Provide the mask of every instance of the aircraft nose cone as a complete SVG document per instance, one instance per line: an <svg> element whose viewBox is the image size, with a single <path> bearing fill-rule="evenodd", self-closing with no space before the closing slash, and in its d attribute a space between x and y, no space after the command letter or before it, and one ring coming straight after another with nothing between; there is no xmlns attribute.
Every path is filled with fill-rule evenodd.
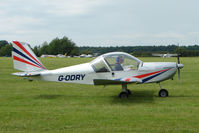
<svg viewBox="0 0 199 133"><path fill-rule="evenodd" d="M178 68L180 68L180 69L184 67L184 65L182 64L177 64Z"/></svg>

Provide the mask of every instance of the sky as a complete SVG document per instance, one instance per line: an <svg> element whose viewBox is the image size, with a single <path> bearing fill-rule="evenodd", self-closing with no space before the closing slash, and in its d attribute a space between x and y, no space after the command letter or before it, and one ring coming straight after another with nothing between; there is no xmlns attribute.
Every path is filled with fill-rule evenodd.
<svg viewBox="0 0 199 133"><path fill-rule="evenodd" d="M160 45L169 45L173 44L188 45L192 45L199 44L199 7L198 9L199 1L197 0L33 0L0 0L0 40L14 41L15 40L29 43L31 46L40 45L47 40L48 43L56 37L61 38L65 36L69 38L79 46L117 46Z"/></svg>

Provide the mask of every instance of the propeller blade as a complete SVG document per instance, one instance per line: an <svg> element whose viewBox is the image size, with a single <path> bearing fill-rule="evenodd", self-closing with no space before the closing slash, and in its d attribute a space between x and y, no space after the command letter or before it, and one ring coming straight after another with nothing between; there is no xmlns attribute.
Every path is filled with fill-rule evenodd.
<svg viewBox="0 0 199 133"><path fill-rule="evenodd" d="M180 47L178 43L178 47L177 52L178 50L177 55L177 61L178 65L177 63L178 75L178 79L180 82L180 69L183 68L183 64L180 64L180 54L181 56L179 49L180 51Z"/></svg>
<svg viewBox="0 0 199 133"><path fill-rule="evenodd" d="M178 66L178 79L180 82L180 68Z"/></svg>
<svg viewBox="0 0 199 133"><path fill-rule="evenodd" d="M178 63L179 64L180 64L179 53L177 57Z"/></svg>

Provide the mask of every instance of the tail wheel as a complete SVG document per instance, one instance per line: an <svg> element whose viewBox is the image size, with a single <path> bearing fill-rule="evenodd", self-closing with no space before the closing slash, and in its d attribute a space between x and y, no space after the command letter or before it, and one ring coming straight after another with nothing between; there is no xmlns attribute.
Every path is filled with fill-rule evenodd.
<svg viewBox="0 0 199 133"><path fill-rule="evenodd" d="M165 89L161 89L159 92L159 97L168 97L168 91Z"/></svg>

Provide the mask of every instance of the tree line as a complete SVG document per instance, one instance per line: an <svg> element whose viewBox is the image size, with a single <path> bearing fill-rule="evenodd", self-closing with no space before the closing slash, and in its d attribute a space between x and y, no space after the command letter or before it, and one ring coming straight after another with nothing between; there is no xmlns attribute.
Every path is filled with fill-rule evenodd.
<svg viewBox="0 0 199 133"><path fill-rule="evenodd" d="M0 56L11 56L12 46L10 42L9 44L6 40L2 40L1 42L0 40Z"/></svg>
<svg viewBox="0 0 199 133"><path fill-rule="evenodd" d="M47 54L54 55L61 54L69 56L79 55L79 49L74 42L66 37L61 38L63 39L56 38L52 40L49 44L46 42L45 42L40 46L35 46L33 49L34 53L38 56L41 56L43 54Z"/></svg>
<svg viewBox="0 0 199 133"><path fill-rule="evenodd" d="M114 47L110 46L111 47L89 47L87 46L79 47L79 51L89 51L91 53L95 53L104 54L104 53L117 51L130 53L131 54L135 56L144 57L148 57L152 56L153 53L158 53L162 54L169 53L175 53L179 54L184 57L190 57L199 56L199 45L185 46L170 45L166 46L118 46Z"/></svg>
<svg viewBox="0 0 199 133"><path fill-rule="evenodd" d="M79 55L79 49L74 42L66 37L64 37L60 39L58 38L53 39L50 43L45 42L40 46L36 46L32 48L31 48L35 54L39 57L43 54L57 55L58 54L68 55L70 56ZM0 56L11 56L12 46L12 44L7 42L6 40L2 40L1 42L0 40Z"/></svg>
<svg viewBox="0 0 199 133"><path fill-rule="evenodd" d="M57 38L53 39L50 43L45 42L41 45L36 46L32 48L32 49L37 56L41 56L43 54L47 54L54 55L61 54L69 56L73 56L83 54L99 54L97 55L103 54L109 52L113 52L117 51L126 52L131 54L135 56L144 56L142 57L152 56L152 53L163 53L161 54L168 53L177 53L182 55L180 56L188 57L199 56L199 45L185 46L170 45L166 46L118 46L112 47L114 46L108 47L93 47L87 46L79 47L71 40L66 37L60 38L62 39ZM2 40L1 42L0 40L0 56L11 56L12 46L10 42L9 44L6 40Z"/></svg>

